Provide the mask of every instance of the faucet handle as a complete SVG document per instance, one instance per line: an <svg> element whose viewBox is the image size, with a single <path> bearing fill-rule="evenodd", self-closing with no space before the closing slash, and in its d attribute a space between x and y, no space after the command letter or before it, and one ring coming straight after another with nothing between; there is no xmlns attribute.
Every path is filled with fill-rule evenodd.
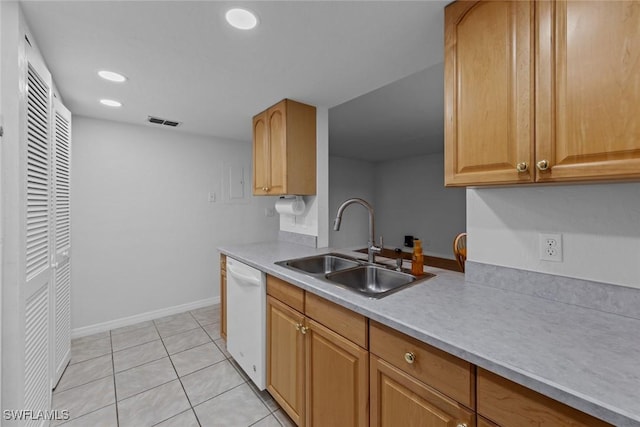
<svg viewBox="0 0 640 427"><path fill-rule="evenodd" d="M382 234L379 239L379 246L381 250L384 249L384 240Z"/></svg>

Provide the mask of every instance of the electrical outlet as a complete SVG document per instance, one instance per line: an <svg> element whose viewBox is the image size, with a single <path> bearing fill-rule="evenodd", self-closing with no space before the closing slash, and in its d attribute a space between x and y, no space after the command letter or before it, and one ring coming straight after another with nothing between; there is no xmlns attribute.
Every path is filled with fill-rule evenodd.
<svg viewBox="0 0 640 427"><path fill-rule="evenodd" d="M273 208L265 208L264 211L264 215L267 217L273 217L275 214L275 209Z"/></svg>
<svg viewBox="0 0 640 427"><path fill-rule="evenodd" d="M562 234L539 234L540 260L558 262L562 262Z"/></svg>
<svg viewBox="0 0 640 427"><path fill-rule="evenodd" d="M208 195L208 200L210 203L214 203L216 200L216 193L214 192L209 192Z"/></svg>

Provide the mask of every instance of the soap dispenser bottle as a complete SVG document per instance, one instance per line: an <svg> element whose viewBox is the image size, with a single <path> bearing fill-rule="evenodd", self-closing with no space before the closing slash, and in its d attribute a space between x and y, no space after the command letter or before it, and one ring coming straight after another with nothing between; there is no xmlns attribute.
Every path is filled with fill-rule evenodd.
<svg viewBox="0 0 640 427"><path fill-rule="evenodd" d="M414 245L412 259L411 269L411 273L415 276L419 276L424 274L424 261L422 249L421 240L414 237Z"/></svg>

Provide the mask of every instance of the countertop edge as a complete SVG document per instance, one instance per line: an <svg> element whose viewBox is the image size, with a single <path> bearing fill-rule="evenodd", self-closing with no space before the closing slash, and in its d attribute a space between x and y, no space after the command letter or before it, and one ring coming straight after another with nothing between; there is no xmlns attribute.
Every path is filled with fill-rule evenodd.
<svg viewBox="0 0 640 427"><path fill-rule="evenodd" d="M492 359L450 342L441 337L426 333L369 308L347 301L323 289L324 282L313 277L284 268L274 264L267 265L257 262L243 254L226 247L218 247L219 252L245 263L266 273L293 284L300 288L333 302L405 334L467 361L481 368L488 370L514 382L588 414L620 427L634 427L640 426L640 415L631 414L619 408L611 406L573 390L564 387L547 379L539 377L516 366L512 366L507 363ZM331 247L319 249L305 247L304 253L299 256L304 256L332 251ZM484 286L474 282L473 286Z"/></svg>

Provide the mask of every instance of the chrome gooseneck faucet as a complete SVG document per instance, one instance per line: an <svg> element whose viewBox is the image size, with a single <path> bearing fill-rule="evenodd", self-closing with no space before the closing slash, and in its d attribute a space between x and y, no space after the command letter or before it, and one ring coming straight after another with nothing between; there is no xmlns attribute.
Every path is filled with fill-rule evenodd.
<svg viewBox="0 0 640 427"><path fill-rule="evenodd" d="M343 202L338 209L336 217L334 221L334 230L338 231L340 228L343 213L346 207L354 203L359 204L366 208L369 214L369 240L367 246L368 258L368 262L373 263L375 262L375 254L381 252L382 248L382 236L380 246L375 245L374 216L374 211L372 206L365 200L358 198L352 198Z"/></svg>

